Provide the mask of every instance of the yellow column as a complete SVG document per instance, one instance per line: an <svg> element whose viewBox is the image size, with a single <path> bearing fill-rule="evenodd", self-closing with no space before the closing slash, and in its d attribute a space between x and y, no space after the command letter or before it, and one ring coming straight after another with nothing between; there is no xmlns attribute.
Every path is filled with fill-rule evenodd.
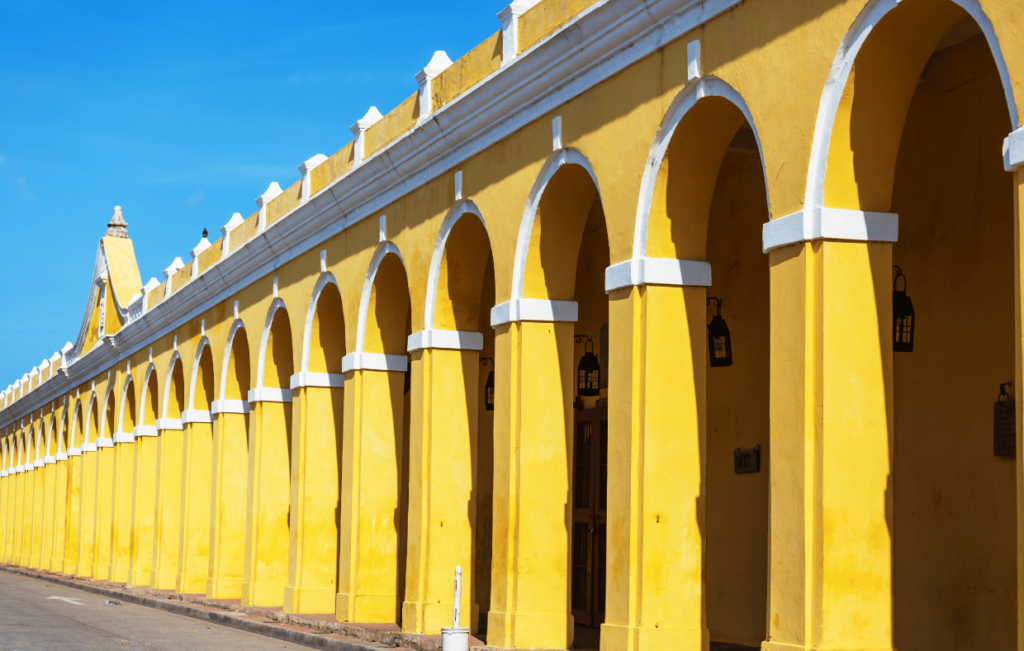
<svg viewBox="0 0 1024 651"><path fill-rule="evenodd" d="M95 559L96 501L98 489L98 479L100 467L100 454L95 443L82 443L82 475L78 541L79 547L77 568L74 573L80 577L91 577L93 564Z"/></svg>
<svg viewBox="0 0 1024 651"><path fill-rule="evenodd" d="M84 467L82 452L76 448L71 448L68 452L67 494L66 503L65 532L65 549L63 573L67 575L74 575L77 569L80 547L79 543L80 537L81 507L82 476Z"/></svg>
<svg viewBox="0 0 1024 651"><path fill-rule="evenodd" d="M55 455L56 462L54 466L54 507L52 555L50 569L55 572L63 572L66 553L65 541L67 529L66 525L68 482L68 471L70 462L66 452L62 451Z"/></svg>
<svg viewBox="0 0 1024 651"><path fill-rule="evenodd" d="M1015 297L1015 391L1017 439L1016 472L1017 524L1017 568L1024 568L1024 222L1024 169L1017 167L1013 174L1014 182L1014 221ZM1024 574L1018 569L1017 578L1017 604L1018 622L1024 622ZM1024 650L1024 626L1018 624L1018 650Z"/></svg>
<svg viewBox="0 0 1024 651"><path fill-rule="evenodd" d="M21 520L20 519L17 564L25 568L29 561L31 541L32 491L34 483L33 467L31 460L25 460L22 465L22 471L20 475L21 495L19 508Z"/></svg>
<svg viewBox="0 0 1024 651"><path fill-rule="evenodd" d="M281 606L284 602L284 592L288 579L289 504L290 496L288 430L291 417L290 391L279 389L260 389L263 393L260 399L251 401L253 412L250 422L249 471L245 552L242 589L242 604L252 606Z"/></svg>
<svg viewBox="0 0 1024 651"><path fill-rule="evenodd" d="M44 570L49 570L53 569L52 561L53 555L55 508L55 489L57 465L54 457L47 455L44 460L43 477L41 528L40 562L39 567Z"/></svg>
<svg viewBox="0 0 1024 651"><path fill-rule="evenodd" d="M704 605L704 566L706 498L705 468L706 288L697 286L678 287L648 285L624 287L609 294L610 325L609 400L606 620L601 629L601 651L638 650L671 648L697 651L708 648L709 640Z"/></svg>
<svg viewBox="0 0 1024 651"><path fill-rule="evenodd" d="M8 547L7 538L9 531L7 520L10 509L8 501L9 491L8 470L6 450L4 450L0 464L0 563L6 560L6 552ZM4 446L0 444L0 450Z"/></svg>
<svg viewBox="0 0 1024 651"><path fill-rule="evenodd" d="M180 419L162 419L156 424L159 434L157 439L155 500L153 556L150 587L163 590L175 590L179 554L183 460L183 433Z"/></svg>
<svg viewBox="0 0 1024 651"><path fill-rule="evenodd" d="M29 567L36 569L41 568L42 554L43 522L43 512L45 481L45 463L42 463L42 456L34 463L33 480L32 522L31 533L31 546Z"/></svg>
<svg viewBox="0 0 1024 651"><path fill-rule="evenodd" d="M338 461L341 442L339 434L343 418L343 374L303 373L294 377L293 389L294 431L291 458L291 494L292 514L291 518L288 585L284 594L284 611L291 613L331 613L335 610L337 590L338 531L337 520L339 501Z"/></svg>
<svg viewBox="0 0 1024 651"><path fill-rule="evenodd" d="M770 252L771 294L771 444L770 513L771 521L768 635L764 651L793 651L797 649L893 649L891 442L892 438L892 298L891 243L815 241L783 247Z"/></svg>
<svg viewBox="0 0 1024 651"><path fill-rule="evenodd" d="M396 622L399 614L399 523L395 520L400 510L399 495L400 468L404 411L404 368L400 371L358 369L345 373L344 433L341 476L341 514L339 544L339 575L336 615L339 621L375 623Z"/></svg>
<svg viewBox="0 0 1024 651"><path fill-rule="evenodd" d="M99 460L98 467L95 515L96 519L95 534L95 549L92 576L99 580L111 580L113 514L115 494L114 492L115 454L112 438L102 437L97 440Z"/></svg>
<svg viewBox="0 0 1024 651"><path fill-rule="evenodd" d="M109 575L112 581L119 583L127 583L129 579L130 557L132 530L132 494L134 478L135 449L134 436L129 433L120 433L116 436L114 448L114 473L111 548Z"/></svg>
<svg viewBox="0 0 1024 651"><path fill-rule="evenodd" d="M134 459L132 483L129 571L127 581L128 585L147 586L151 584L154 553L156 498L156 485L158 473L158 450L160 442L155 425L135 427Z"/></svg>
<svg viewBox="0 0 1024 651"><path fill-rule="evenodd" d="M212 478L213 488L209 576L206 588L206 597L220 599L240 599L245 553L246 511L248 472L248 403L237 401L218 401L214 407L213 474ZM231 407L238 412L218 411Z"/></svg>
<svg viewBox="0 0 1024 651"><path fill-rule="evenodd" d="M521 322L507 323L496 327L495 358L496 370L494 454L494 509L491 612L488 617L488 644L506 648L567 648L572 642L573 620L569 612L568 574L571 515L569 484L572 455L573 338L574 323Z"/></svg>
<svg viewBox="0 0 1024 651"><path fill-rule="evenodd" d="M210 411L193 410L183 413L184 433L183 467L181 501L180 555L176 583L176 591L187 594L206 593L209 565L211 501L212 425Z"/></svg>
<svg viewBox="0 0 1024 651"><path fill-rule="evenodd" d="M426 348L413 353L410 428L409 474L410 486L406 584L402 615L403 630L412 633L435 634L452 624L454 571L457 566L462 567L461 625L475 629L477 620L474 595L474 541L476 522L476 503L474 489L477 444L479 352L475 350L457 350Z"/></svg>

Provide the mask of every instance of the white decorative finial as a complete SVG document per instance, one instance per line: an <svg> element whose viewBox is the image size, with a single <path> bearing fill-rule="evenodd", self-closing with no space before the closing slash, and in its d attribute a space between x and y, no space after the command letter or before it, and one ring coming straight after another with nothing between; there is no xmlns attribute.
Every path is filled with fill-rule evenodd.
<svg viewBox="0 0 1024 651"><path fill-rule="evenodd" d="M701 52L701 44L700 40L695 40L687 43L687 72L688 82L691 83L700 79L702 75Z"/></svg>
<svg viewBox="0 0 1024 651"><path fill-rule="evenodd" d="M311 195L311 171L329 159L323 154L316 154L316 155L299 165L298 169L302 177L302 184L301 203L305 203Z"/></svg>
<svg viewBox="0 0 1024 651"><path fill-rule="evenodd" d="M445 51L436 51L427 66L415 75L419 88L419 115L418 122L422 122L428 119L433 111L432 100L432 80L453 64Z"/></svg>
<svg viewBox="0 0 1024 651"><path fill-rule="evenodd" d="M541 0L515 0L497 14L502 26L502 58L501 67L508 65L518 56L518 21L520 16L537 4Z"/></svg>
<svg viewBox="0 0 1024 651"><path fill-rule="evenodd" d="M365 115L349 128L355 138L353 149L353 167L358 166L363 161L365 149L365 132L371 127L382 119L383 117L375 106L371 106Z"/></svg>
<svg viewBox="0 0 1024 651"><path fill-rule="evenodd" d="M239 212L234 212L226 224L220 228L222 235L222 255L226 256L230 251L230 233L244 222L244 220Z"/></svg>
<svg viewBox="0 0 1024 651"><path fill-rule="evenodd" d="M127 224L124 220L120 206L115 206L113 215L110 222L108 224L108 229L104 237L123 238L128 238Z"/></svg>
<svg viewBox="0 0 1024 651"><path fill-rule="evenodd" d="M462 171L456 171L454 176L455 196L455 201L461 201L463 197L462 180Z"/></svg>
<svg viewBox="0 0 1024 651"><path fill-rule="evenodd" d="M379 220L379 241L383 242L387 241L387 216L382 214Z"/></svg>
<svg viewBox="0 0 1024 651"><path fill-rule="evenodd" d="M557 116L552 119L552 142L553 152L562 149L562 120L561 116Z"/></svg>
<svg viewBox="0 0 1024 651"><path fill-rule="evenodd" d="M184 267L184 263L182 261L180 257L176 257L168 267L163 270L163 274L165 278L169 280L175 273Z"/></svg>
<svg viewBox="0 0 1024 651"><path fill-rule="evenodd" d="M274 199L283 193L277 181L271 183L265 192L254 200L259 208L258 223L258 230L261 231L266 228L266 213L268 204Z"/></svg>

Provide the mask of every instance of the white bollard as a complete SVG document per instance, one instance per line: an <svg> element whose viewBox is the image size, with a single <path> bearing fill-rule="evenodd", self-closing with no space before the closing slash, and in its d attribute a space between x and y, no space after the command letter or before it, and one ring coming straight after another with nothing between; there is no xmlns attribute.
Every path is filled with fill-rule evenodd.
<svg viewBox="0 0 1024 651"><path fill-rule="evenodd" d="M455 577L455 589L453 615L453 624L451 628L441 628L442 640L442 651L468 651L469 647L469 628L460 628L462 571L461 566L457 566Z"/></svg>

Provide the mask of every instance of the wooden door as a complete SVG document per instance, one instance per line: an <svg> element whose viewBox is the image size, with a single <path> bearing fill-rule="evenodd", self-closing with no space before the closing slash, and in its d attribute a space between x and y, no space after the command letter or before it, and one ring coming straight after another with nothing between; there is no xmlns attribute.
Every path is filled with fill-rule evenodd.
<svg viewBox="0 0 1024 651"><path fill-rule="evenodd" d="M573 503L573 525L571 541L571 606L575 623L587 626L598 626L604 622L605 610L606 522L607 486L607 408L576 410L574 446Z"/></svg>

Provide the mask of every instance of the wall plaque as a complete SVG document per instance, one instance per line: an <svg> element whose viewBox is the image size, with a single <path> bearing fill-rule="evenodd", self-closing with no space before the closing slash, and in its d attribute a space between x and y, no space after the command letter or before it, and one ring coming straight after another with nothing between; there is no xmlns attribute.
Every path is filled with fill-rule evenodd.
<svg viewBox="0 0 1024 651"><path fill-rule="evenodd" d="M744 449L738 448L734 450L734 469L736 474L760 473L760 446L758 445L751 449Z"/></svg>

